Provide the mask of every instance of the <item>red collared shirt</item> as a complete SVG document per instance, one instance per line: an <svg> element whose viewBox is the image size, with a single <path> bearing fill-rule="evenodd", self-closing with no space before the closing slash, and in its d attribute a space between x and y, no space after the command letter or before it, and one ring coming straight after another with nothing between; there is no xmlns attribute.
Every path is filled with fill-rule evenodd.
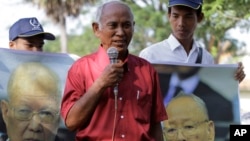
<svg viewBox="0 0 250 141"><path fill-rule="evenodd" d="M164 106L157 74L153 67L145 60L133 55L128 55L126 65L124 76L118 87L119 90L118 95L118 108L116 125L115 136L116 141L122 140L135 141L154 141L154 139L149 135L151 123L157 123L167 118L166 112ZM87 91L109 63L109 59L105 50L101 46L97 52L81 58L74 63L68 73L61 109L62 116L65 120L70 109L77 100ZM87 127L83 129L79 129L77 132L76 139L78 141L89 140L87 141L107 140L111 140L112 136L115 109L114 108L114 99L113 88L108 88L102 95L102 97Z"/></svg>

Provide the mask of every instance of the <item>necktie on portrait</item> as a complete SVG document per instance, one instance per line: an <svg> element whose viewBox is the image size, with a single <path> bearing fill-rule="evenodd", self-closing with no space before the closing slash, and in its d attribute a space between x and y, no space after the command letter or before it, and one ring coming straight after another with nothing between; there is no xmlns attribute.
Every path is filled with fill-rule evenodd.
<svg viewBox="0 0 250 141"><path fill-rule="evenodd" d="M179 92L183 90L180 86L176 86L175 89L175 91L173 97L177 96Z"/></svg>

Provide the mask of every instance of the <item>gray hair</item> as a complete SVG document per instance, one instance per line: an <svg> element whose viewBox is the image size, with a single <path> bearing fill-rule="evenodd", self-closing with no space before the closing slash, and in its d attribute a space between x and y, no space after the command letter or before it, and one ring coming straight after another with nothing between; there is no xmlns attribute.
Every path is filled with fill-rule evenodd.
<svg viewBox="0 0 250 141"><path fill-rule="evenodd" d="M107 2L106 2L100 5L97 9L96 13L95 22L99 24L99 28L103 27L102 26L101 21L101 17L103 13L103 9L104 9L106 5L113 3L116 3L121 4L127 7L131 12L132 14L132 11L130 7L125 3L121 1L117 0L112 0Z"/></svg>
<svg viewBox="0 0 250 141"><path fill-rule="evenodd" d="M209 119L208 115L208 111L205 103L202 99L194 94L189 94L185 93L182 91L178 93L176 97L172 98L172 100L177 99L181 97L185 97L193 99L198 106L201 110L203 113L204 111L204 115L205 115L207 119Z"/></svg>
<svg viewBox="0 0 250 141"><path fill-rule="evenodd" d="M8 99L11 100L15 95L28 88L35 88L39 87L44 90L51 96L55 98L58 103L60 103L61 95L61 90L59 78L55 72L51 70L46 66L38 62L27 62L19 65L12 73L9 80L8 85Z"/></svg>

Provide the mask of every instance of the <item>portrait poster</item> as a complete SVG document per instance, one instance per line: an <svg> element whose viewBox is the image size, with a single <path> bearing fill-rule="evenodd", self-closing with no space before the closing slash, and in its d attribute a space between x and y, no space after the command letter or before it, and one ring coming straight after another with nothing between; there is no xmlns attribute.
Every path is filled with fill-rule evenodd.
<svg viewBox="0 0 250 141"><path fill-rule="evenodd" d="M192 93L199 97L205 102L208 112L209 117L215 124L215 141L224 141L229 139L229 124L240 124L240 117L239 94L238 81L235 80L234 75L237 69L237 65L199 65L195 64L193 65L189 65L181 63L177 64L166 64L163 63L159 64L153 64L158 73L165 107L174 95L176 89L174 86L181 84L182 89L180 90L187 94Z"/></svg>
<svg viewBox="0 0 250 141"><path fill-rule="evenodd" d="M56 74L59 81L61 96L63 95L63 92L65 84L67 73L70 67L73 63L75 61L73 56L69 55L70 54L57 53L35 52L26 51L14 50L4 48L0 48L0 100L8 100L7 96L8 94L7 90L8 86L8 82L10 77L12 73L17 67L30 63L39 64L49 69ZM58 130L57 136L64 139L65 140L73 140L74 138L74 133L68 131L66 127L62 120L61 120L59 125ZM6 126L3 120L1 110L0 113L0 133L2 134L6 133ZM24 66L24 72L26 68ZM15 80L13 81L17 81L19 80ZM41 97L41 101L43 100ZM36 71L39 72L39 70ZM25 84L25 82L22 83ZM23 86L24 87L28 85Z"/></svg>

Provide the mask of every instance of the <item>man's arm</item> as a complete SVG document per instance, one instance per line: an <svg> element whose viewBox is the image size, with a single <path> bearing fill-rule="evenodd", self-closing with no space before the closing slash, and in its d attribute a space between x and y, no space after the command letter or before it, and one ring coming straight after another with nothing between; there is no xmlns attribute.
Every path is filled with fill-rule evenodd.
<svg viewBox="0 0 250 141"><path fill-rule="evenodd" d="M65 119L65 123L67 127L71 130L75 130L79 128L79 127L83 127L87 126L93 114L101 96L106 89L111 86L114 86L122 76L123 74L123 69L122 64L109 64L105 69L99 78L95 80L91 87L86 91L86 93L75 102L69 111L66 118Z"/></svg>
<svg viewBox="0 0 250 141"><path fill-rule="evenodd" d="M75 103L71 108L68 113L65 122L66 126L71 130L76 130L77 128L86 126L90 119L99 101L99 99L104 91L105 89L106 88L102 86L101 82L95 81L93 84L85 94L77 101Z"/></svg>

